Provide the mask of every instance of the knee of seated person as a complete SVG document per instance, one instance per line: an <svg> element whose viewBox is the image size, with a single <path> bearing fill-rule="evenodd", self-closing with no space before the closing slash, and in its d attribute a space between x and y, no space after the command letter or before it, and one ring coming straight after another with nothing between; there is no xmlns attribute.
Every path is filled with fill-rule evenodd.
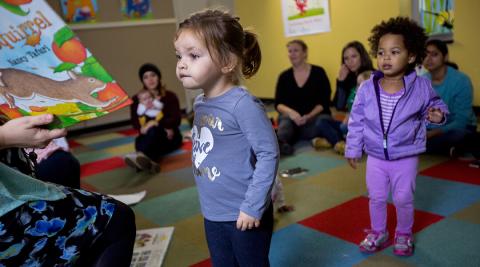
<svg viewBox="0 0 480 267"><path fill-rule="evenodd" d="M121 230L123 234L129 235L134 237L135 235L136 228L135 221L135 215L132 209L127 205L121 202L115 200L115 204L116 206L110 223L113 225L121 225Z"/></svg>

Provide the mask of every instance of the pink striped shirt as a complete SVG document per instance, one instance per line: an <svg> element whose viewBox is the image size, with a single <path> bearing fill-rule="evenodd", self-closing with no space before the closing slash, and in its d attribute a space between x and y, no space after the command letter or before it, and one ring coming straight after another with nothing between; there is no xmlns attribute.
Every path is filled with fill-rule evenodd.
<svg viewBox="0 0 480 267"><path fill-rule="evenodd" d="M393 94L390 94L384 91L384 89L380 86L381 90L380 91L380 102L382 113L382 117L384 128L384 132L385 134L387 130L393 114L394 109L398 101L403 95L405 93L405 89L403 88L399 91Z"/></svg>

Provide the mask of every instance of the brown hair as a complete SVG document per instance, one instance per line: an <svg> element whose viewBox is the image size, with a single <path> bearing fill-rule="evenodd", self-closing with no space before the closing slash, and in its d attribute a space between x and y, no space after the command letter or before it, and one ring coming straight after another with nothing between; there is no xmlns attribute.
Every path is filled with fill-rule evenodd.
<svg viewBox="0 0 480 267"><path fill-rule="evenodd" d="M222 67L232 64L232 54L236 57L238 61L234 67L234 74L233 78L234 82L239 82L242 76L246 78L250 78L258 71L261 61L261 52L256 35L250 31L244 30L239 22L239 18L235 17L224 11L207 9L193 14L183 21L180 24L175 37L176 40L183 30L191 30L198 36L203 39L208 50L214 61Z"/></svg>
<svg viewBox="0 0 480 267"><path fill-rule="evenodd" d="M407 66L411 70L413 70L415 66L421 64L426 55L425 44L427 37L423 28L420 27L416 22L409 18L405 17L395 17L390 19L387 21L383 21L371 30L372 35L368 38L371 48L371 53L376 59L377 55L379 42L382 37L387 34L391 34L402 35L404 44L408 52L415 55L415 61Z"/></svg>
<svg viewBox="0 0 480 267"><path fill-rule="evenodd" d="M308 47L304 41L299 39L295 39L293 40L292 40L287 43L287 47L291 45L292 44L296 44L300 46L304 52L308 52Z"/></svg>

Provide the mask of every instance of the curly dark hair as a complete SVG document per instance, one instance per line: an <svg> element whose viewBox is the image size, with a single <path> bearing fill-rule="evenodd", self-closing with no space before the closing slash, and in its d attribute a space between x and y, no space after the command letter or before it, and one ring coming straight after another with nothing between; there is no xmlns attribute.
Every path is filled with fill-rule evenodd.
<svg viewBox="0 0 480 267"><path fill-rule="evenodd" d="M368 39L371 49L371 53L376 59L377 55L379 42L381 37L387 34L397 34L403 36L404 44L408 52L416 56L415 61L411 64L409 64L409 68L413 68L417 65L422 63L426 55L425 44L427 37L423 29L414 21L406 17L394 17L396 18L391 18L387 21L383 21L371 30L372 35Z"/></svg>

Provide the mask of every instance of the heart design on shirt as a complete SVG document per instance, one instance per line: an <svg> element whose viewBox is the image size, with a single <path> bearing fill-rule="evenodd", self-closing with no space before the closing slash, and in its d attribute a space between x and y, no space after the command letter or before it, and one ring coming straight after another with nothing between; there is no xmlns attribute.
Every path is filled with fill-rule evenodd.
<svg viewBox="0 0 480 267"><path fill-rule="evenodd" d="M199 132L197 127L193 125L192 134L192 140L193 144L192 149L192 160L197 170L201 164L205 159L208 155L209 152L213 149L214 143L213 136L210 130L206 127L201 127L200 132Z"/></svg>

